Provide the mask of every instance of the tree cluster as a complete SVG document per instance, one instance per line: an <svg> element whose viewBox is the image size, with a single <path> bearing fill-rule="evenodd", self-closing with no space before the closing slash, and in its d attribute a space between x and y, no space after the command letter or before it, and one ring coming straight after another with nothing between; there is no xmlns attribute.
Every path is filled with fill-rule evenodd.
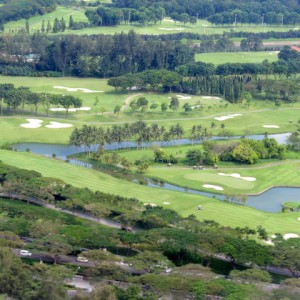
<svg viewBox="0 0 300 300"><path fill-rule="evenodd" d="M113 0L114 7L129 8L149 7L155 5L162 8L166 11L166 15L172 16L174 14L185 14L196 17L212 19L212 22L216 24L233 24L234 22L243 23L262 23L262 16L266 17L265 18L264 22L270 24L282 24L282 16L284 16L283 24L294 24L299 22L300 7L298 1L291 1L287 2L282 0L271 1L267 0L262 1L258 0L250 1L236 1L232 0L220 3L218 0L179 0L167 1L157 0L153 1L147 0L142 1L118 0Z"/></svg>
<svg viewBox="0 0 300 300"><path fill-rule="evenodd" d="M23 0L7 0L4 4L0 6L0 23L2 24L11 21L15 21L21 19L28 19L33 16L38 14L41 15L51 12L55 10L57 1L53 0L33 0L29 1Z"/></svg>
<svg viewBox="0 0 300 300"><path fill-rule="evenodd" d="M211 152L217 156L221 161L232 161L241 163L254 164L260 159L284 159L286 151L286 147L277 143L275 139L264 138L263 140L259 141L244 138L239 142L235 142L228 144L219 144L212 142L205 142L204 145L205 150Z"/></svg>
<svg viewBox="0 0 300 300"><path fill-rule="evenodd" d="M61 106L66 109L66 117L71 106L72 107L81 107L82 103L81 99L75 97L70 95L54 95L43 93L35 93L30 91L28 87L20 87L16 88L13 84L0 84L0 114L2 114L4 110L3 104L6 103L7 107L7 111L11 113L17 113L19 109L22 114L25 112L25 107L29 107L32 112L36 113L40 105L42 105L45 111L48 116L51 105Z"/></svg>
<svg viewBox="0 0 300 300"><path fill-rule="evenodd" d="M94 9L90 9L86 10L85 14L89 21L92 26L113 26L121 24L121 23L126 24L130 23L131 24L135 23L140 25L144 25L155 24L163 19L165 12L163 8L159 7L155 7L151 6L146 8L144 7L140 7L136 9L132 8L128 8L108 7L102 5Z"/></svg>
<svg viewBox="0 0 300 300"><path fill-rule="evenodd" d="M108 80L107 84L114 87L115 89L132 90L132 88L139 89L145 89L149 88L153 90L157 90L160 88L165 90L170 91L177 86L178 86L181 80L181 76L176 72L161 69L159 70L148 70L140 73L134 74L130 74L118 77L113 77ZM142 103L137 103L138 108L144 105L140 104Z"/></svg>

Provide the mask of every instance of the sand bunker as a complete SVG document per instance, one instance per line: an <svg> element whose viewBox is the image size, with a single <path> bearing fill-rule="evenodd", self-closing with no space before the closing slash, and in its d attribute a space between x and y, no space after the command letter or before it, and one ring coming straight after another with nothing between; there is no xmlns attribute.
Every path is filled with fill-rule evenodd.
<svg viewBox="0 0 300 300"><path fill-rule="evenodd" d="M87 111L91 110L91 107L82 107L78 108L71 108L67 111L71 112L82 111ZM66 109L64 108L51 108L50 111L62 112L63 110L65 113Z"/></svg>
<svg viewBox="0 0 300 300"><path fill-rule="evenodd" d="M185 29L183 28L157 28L160 30L165 30L169 31L174 30L180 30L178 31L183 30Z"/></svg>
<svg viewBox="0 0 300 300"><path fill-rule="evenodd" d="M45 127L53 129L68 128L73 126L72 124L64 123L54 122L50 122L50 125L46 125Z"/></svg>
<svg viewBox="0 0 300 300"><path fill-rule="evenodd" d="M105 91L96 90L92 90L84 88L71 88L63 86L53 86L53 88L58 89L63 89L67 91L76 91L74 92L79 91L86 93L101 93Z"/></svg>
<svg viewBox="0 0 300 300"><path fill-rule="evenodd" d="M44 121L37 119L25 119L30 123L21 124L20 126L24 128L37 128L41 127L42 124L40 124Z"/></svg>
<svg viewBox="0 0 300 300"><path fill-rule="evenodd" d="M268 128L281 128L277 125L264 125L261 127Z"/></svg>
<svg viewBox="0 0 300 300"><path fill-rule="evenodd" d="M145 207L146 206L156 207L157 205L153 203L144 203Z"/></svg>
<svg viewBox="0 0 300 300"><path fill-rule="evenodd" d="M179 99L179 100L183 99L182 100L186 99L190 99L193 97L189 96L176 95Z"/></svg>
<svg viewBox="0 0 300 300"><path fill-rule="evenodd" d="M300 221L300 217L299 216L298 221Z"/></svg>
<svg viewBox="0 0 300 300"><path fill-rule="evenodd" d="M236 178L241 179L247 181L256 181L256 178L254 177L244 177L242 176L238 173L227 174L223 173L218 173L218 175L223 176L227 176Z"/></svg>
<svg viewBox="0 0 300 300"><path fill-rule="evenodd" d="M216 185L204 184L203 187L208 188L209 188L221 191L222 190L224 190L223 187L217 186Z"/></svg>
<svg viewBox="0 0 300 300"><path fill-rule="evenodd" d="M176 22L174 20L170 19L163 19L163 21L172 22Z"/></svg>
<svg viewBox="0 0 300 300"><path fill-rule="evenodd" d="M299 235L294 233L288 233L284 235L283 234L283 239L287 240L291 238L299 238Z"/></svg>
<svg viewBox="0 0 300 300"><path fill-rule="evenodd" d="M168 205L172 204L169 202L163 202L163 204Z"/></svg>
<svg viewBox="0 0 300 300"><path fill-rule="evenodd" d="M274 242L270 239L266 240L267 241L264 240L263 242L268 245L274 246Z"/></svg>
<svg viewBox="0 0 300 300"><path fill-rule="evenodd" d="M215 117L214 119L219 121L223 121L225 120L234 118L238 116L240 116L243 114L233 114L229 115L220 117Z"/></svg>
<svg viewBox="0 0 300 300"><path fill-rule="evenodd" d="M203 99L217 99L221 100L223 98L212 96L202 96Z"/></svg>

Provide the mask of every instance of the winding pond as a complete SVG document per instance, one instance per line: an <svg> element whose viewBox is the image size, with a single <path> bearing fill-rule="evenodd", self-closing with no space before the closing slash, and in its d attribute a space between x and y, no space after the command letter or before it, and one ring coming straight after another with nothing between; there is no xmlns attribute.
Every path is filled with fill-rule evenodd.
<svg viewBox="0 0 300 300"><path fill-rule="evenodd" d="M300 202L300 188L282 187L274 187L259 195L251 196L248 197L245 205L262 211L276 213L281 212L283 202ZM17 151L25 151L29 148L31 152L50 157L54 154L58 158L65 160L67 156L76 153L82 152L86 149L69 145L53 144L27 143L13 145L13 148ZM180 187L172 184L155 181L147 178L147 186L152 187L200 195L224 201L226 199L224 195L206 192ZM188 139L181 139L176 141L160 141L143 144L145 147L149 147L154 144L161 146L185 145L192 144L192 141ZM128 148L136 148L137 144L134 142L127 142L109 144L105 146L105 150L114 150ZM268 135L268 137L276 139L279 143L284 144L289 133ZM93 168L92 164L73 159L70 159L69 162L74 164L89 168ZM263 139L265 135L251 135L246 137L257 140ZM214 140L220 140L225 138L216 136L211 139ZM95 145L90 149L95 151L99 146ZM233 138L239 138L238 136Z"/></svg>

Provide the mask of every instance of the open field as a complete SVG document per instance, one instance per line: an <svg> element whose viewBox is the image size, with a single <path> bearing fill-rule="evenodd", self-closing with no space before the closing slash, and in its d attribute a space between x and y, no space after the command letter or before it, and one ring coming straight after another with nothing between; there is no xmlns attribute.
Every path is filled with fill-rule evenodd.
<svg viewBox="0 0 300 300"><path fill-rule="evenodd" d="M195 195L152 188L143 186L123 180L119 180L108 175L92 170L72 165L58 160L50 159L28 153L24 153L0 150L0 158L3 162L23 168L28 169L34 169L40 172L45 176L59 178L75 186L82 187L86 187L95 190L136 198L144 202L149 203L149 202L164 206L163 202L168 202L172 204L165 206L177 211L184 216L191 214L195 214L199 220L212 219L223 225L232 226L247 226L254 228L259 225L263 226L270 234L278 232L283 233L292 232L300 234L299 222L296 218L300 217L300 212L283 214L274 214L261 212L244 206L225 203L217 200ZM200 204L204 207L204 211L197 211L196 207Z"/></svg>
<svg viewBox="0 0 300 300"><path fill-rule="evenodd" d="M210 53L196 54L195 58L197 62L198 61L201 61L207 63L211 63L217 65L227 63L260 63L264 61L264 60L268 60L269 62L273 62L277 60L278 58L278 53L275 51L263 51L259 52L225 52Z"/></svg>
<svg viewBox="0 0 300 300"><path fill-rule="evenodd" d="M63 33L68 34L68 33L77 34L111 34L125 32L133 30L141 34L165 34L183 32L190 32L202 34L221 34L224 32L229 32L233 30L247 32L261 32L274 31L283 32L291 30L296 30L300 26L283 27L279 26L253 25L244 24L243 26L238 25L235 29L233 25L224 27L214 26L205 20L200 20L195 24L189 24L184 25L178 22L172 22L168 17L160 23L144 26L136 25L122 25L110 27L99 27L85 28L81 30L67 30ZM43 19L47 25L48 19L52 24L55 18L61 19L63 16L68 26L69 16L72 15L74 22L87 22L87 19L84 14L84 9L76 7L65 7L59 6L54 12L40 16L36 16L29 19L30 28L32 33L41 29ZM7 32L25 27L25 19L11 22L5 24L5 32Z"/></svg>

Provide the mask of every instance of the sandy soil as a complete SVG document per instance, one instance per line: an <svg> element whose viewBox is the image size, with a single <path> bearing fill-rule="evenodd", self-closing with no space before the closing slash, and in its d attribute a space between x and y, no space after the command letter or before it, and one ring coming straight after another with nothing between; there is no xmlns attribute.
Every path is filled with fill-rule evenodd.
<svg viewBox="0 0 300 300"><path fill-rule="evenodd" d="M157 28L160 30L165 30L169 31L176 30L181 31L179 30L184 30L184 28Z"/></svg>
<svg viewBox="0 0 300 300"><path fill-rule="evenodd" d="M291 238L299 238L299 235L294 233L288 233L283 235L283 239L287 240Z"/></svg>
<svg viewBox="0 0 300 300"><path fill-rule="evenodd" d="M242 176L238 173L227 174L223 173L218 173L218 175L223 176L227 176L236 178L241 179L247 181L256 181L256 178L254 177L244 177Z"/></svg>
<svg viewBox="0 0 300 300"><path fill-rule="evenodd" d="M221 191L222 190L224 190L223 187L218 186L209 184L204 184L203 187L208 188L209 188Z"/></svg>
<svg viewBox="0 0 300 300"><path fill-rule="evenodd" d="M67 111L71 112L82 111L87 111L91 110L91 107L82 107L78 108L71 108ZM50 111L66 111L66 109L64 108L57 107L59 108L51 108Z"/></svg>
<svg viewBox="0 0 300 300"><path fill-rule="evenodd" d="M24 128L31 128L29 129L37 128L41 127L42 124L40 124L44 121L37 119L25 119L30 123L21 124L20 126Z"/></svg>
<svg viewBox="0 0 300 300"><path fill-rule="evenodd" d="M65 89L67 91L80 91L86 93L101 93L105 91L93 90L92 90L84 88L71 88L63 86L53 86L53 88L58 89Z"/></svg>
<svg viewBox="0 0 300 300"><path fill-rule="evenodd" d="M45 127L53 129L68 128L73 126L72 124L64 123L54 122L50 122L50 125L46 125Z"/></svg>
<svg viewBox="0 0 300 300"><path fill-rule="evenodd" d="M214 119L219 121L223 121L225 120L234 118L238 116L240 116L243 114L232 114L230 115L218 117L215 117Z"/></svg>
<svg viewBox="0 0 300 300"><path fill-rule="evenodd" d="M219 100L217 99L221 100L222 98L214 96L202 96L203 99L216 99Z"/></svg>
<svg viewBox="0 0 300 300"><path fill-rule="evenodd" d="M264 125L261 127L268 128L281 128L277 125Z"/></svg>

